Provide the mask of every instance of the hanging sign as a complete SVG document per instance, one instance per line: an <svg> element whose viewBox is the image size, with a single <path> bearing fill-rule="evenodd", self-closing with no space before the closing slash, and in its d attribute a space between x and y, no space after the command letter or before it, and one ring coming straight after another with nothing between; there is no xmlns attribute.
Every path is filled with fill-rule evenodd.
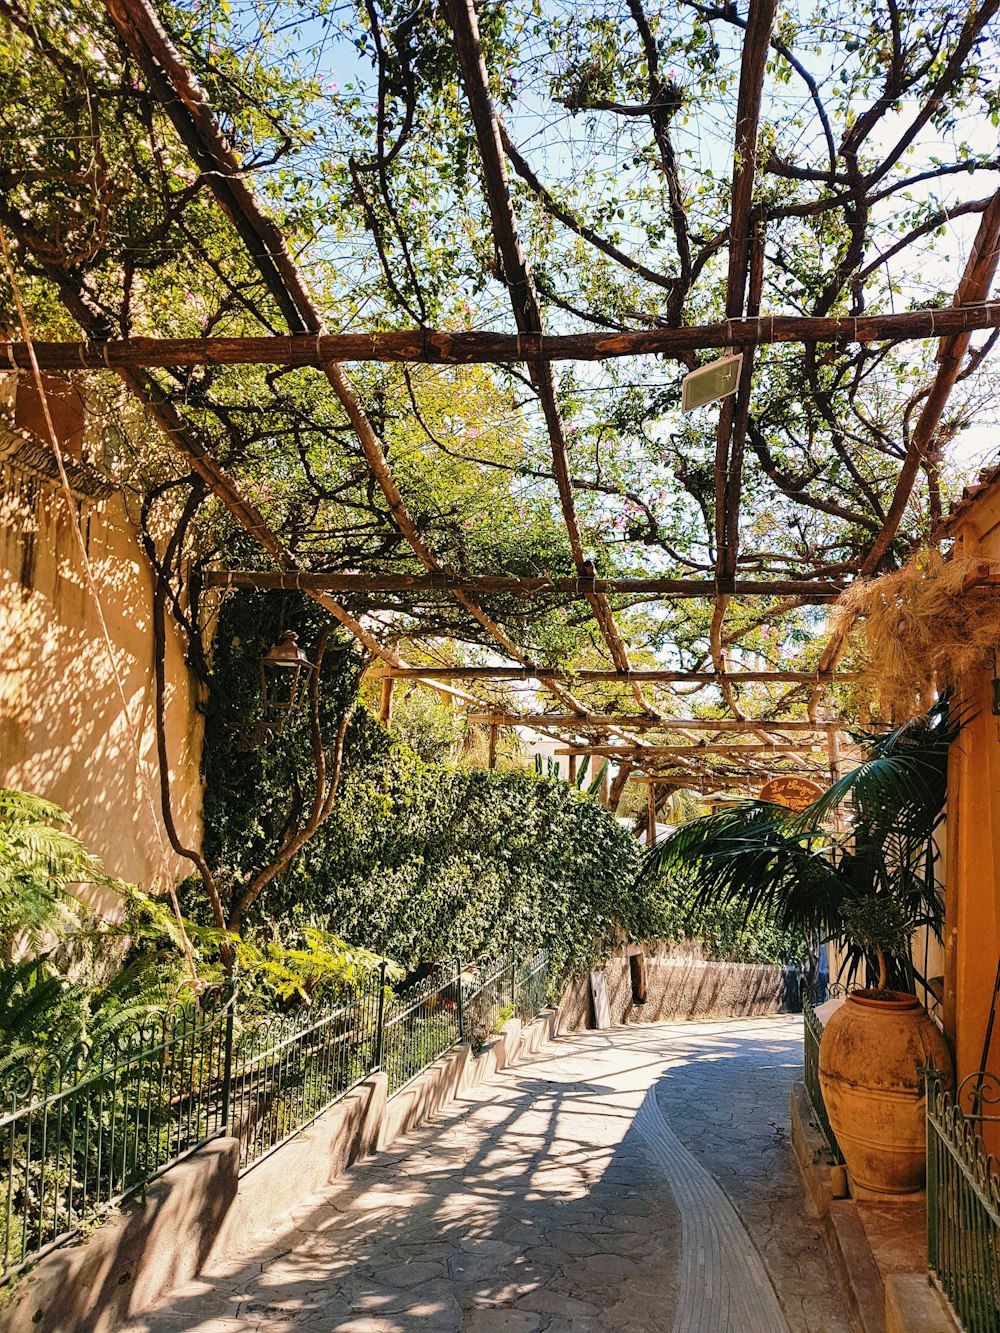
<svg viewBox="0 0 1000 1333"><path fill-rule="evenodd" d="M772 779L763 786L759 794L759 800L779 805L797 811L804 810L823 794L823 789L816 783L809 779L795 776L785 776Z"/></svg>

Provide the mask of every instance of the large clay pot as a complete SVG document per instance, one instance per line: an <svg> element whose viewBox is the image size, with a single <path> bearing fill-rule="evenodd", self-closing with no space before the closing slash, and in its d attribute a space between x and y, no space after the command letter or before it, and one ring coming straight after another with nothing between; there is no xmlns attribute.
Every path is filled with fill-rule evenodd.
<svg viewBox="0 0 1000 1333"><path fill-rule="evenodd" d="M898 992L853 992L834 1013L824 1029L819 1052L819 1078L829 1119L846 1162L852 1185L859 1195L891 1196L919 1191L925 1184L926 1146L924 1069L930 1066L942 1072L944 1087L953 1087L953 1067L946 1041L914 995Z"/></svg>

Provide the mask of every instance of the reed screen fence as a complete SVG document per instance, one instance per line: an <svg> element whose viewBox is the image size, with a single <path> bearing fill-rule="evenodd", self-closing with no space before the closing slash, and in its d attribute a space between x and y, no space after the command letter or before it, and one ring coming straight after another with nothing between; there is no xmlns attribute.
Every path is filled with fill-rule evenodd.
<svg viewBox="0 0 1000 1333"><path fill-rule="evenodd" d="M313 1121L368 1076L384 1069L390 1096L460 1041L478 1048L513 1015L529 1022L544 1007L548 985L547 955L543 951L524 961L510 957L464 966L460 961L439 965L421 982L397 994L386 984L385 969L368 986L339 1002L290 1014L244 1015L236 993L224 989L199 1002L176 1007L113 1035L95 1052L52 1056L0 1069L0 1234L1 1282L144 1188L172 1166L214 1138L229 1136L239 1140L241 1168L249 1169Z"/></svg>

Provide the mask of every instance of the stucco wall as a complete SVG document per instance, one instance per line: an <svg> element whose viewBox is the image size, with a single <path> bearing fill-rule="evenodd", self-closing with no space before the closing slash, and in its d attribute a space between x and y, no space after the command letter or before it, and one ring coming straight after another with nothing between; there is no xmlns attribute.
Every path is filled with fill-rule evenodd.
<svg viewBox="0 0 1000 1333"><path fill-rule="evenodd" d="M637 1004L633 999L629 958L631 947L616 952L603 967L612 1022L616 1024L759 1016L781 1012L797 1006L798 973L771 966L705 960L698 944L670 946L657 943L635 947L646 954L647 1000ZM589 973L570 980L560 1000L563 1030L577 1030L592 1026L593 1019Z"/></svg>
<svg viewBox="0 0 1000 1333"><path fill-rule="evenodd" d="M1000 948L1000 720L992 714L991 669L969 672L959 684L959 697L966 723L950 751L948 786L944 1026L953 1045L958 1079L980 1069ZM955 555L1000 561L1000 487L991 486L980 494L955 524ZM1000 1044L995 1039L988 1069L1000 1075ZM990 1148L1000 1147L1000 1138L995 1136Z"/></svg>
<svg viewBox="0 0 1000 1333"><path fill-rule="evenodd" d="M94 605L84 581L82 562L61 493L29 472L3 462L0 466L0 746L0 785L33 792L55 801L71 814L74 830L114 874L148 887L163 873L157 829L159 805L153 712L154 692L151 629L152 574L119 493L81 505L88 550L124 684L129 714L140 739L141 761L156 818L145 795ZM195 710L195 684L183 661L179 637L168 623L166 717L175 817L181 837L198 846L200 840L200 716ZM190 872L189 864L168 851L169 872L175 879Z"/></svg>

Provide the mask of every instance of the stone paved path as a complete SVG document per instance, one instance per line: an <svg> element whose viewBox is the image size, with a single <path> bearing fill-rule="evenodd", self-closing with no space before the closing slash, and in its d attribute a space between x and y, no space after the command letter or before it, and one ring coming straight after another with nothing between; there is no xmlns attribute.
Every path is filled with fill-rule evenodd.
<svg viewBox="0 0 1000 1333"><path fill-rule="evenodd" d="M128 1333L306 1333L405 1333L422 1328L437 1333L639 1333L646 1330L711 1333L849 1333L818 1228L804 1217L787 1138L787 1090L801 1063L801 1020L792 1017L707 1024L664 1024L567 1035L527 1064L473 1090L445 1114L299 1206L282 1226L216 1264L211 1273L174 1292L155 1312L128 1326Z"/></svg>

